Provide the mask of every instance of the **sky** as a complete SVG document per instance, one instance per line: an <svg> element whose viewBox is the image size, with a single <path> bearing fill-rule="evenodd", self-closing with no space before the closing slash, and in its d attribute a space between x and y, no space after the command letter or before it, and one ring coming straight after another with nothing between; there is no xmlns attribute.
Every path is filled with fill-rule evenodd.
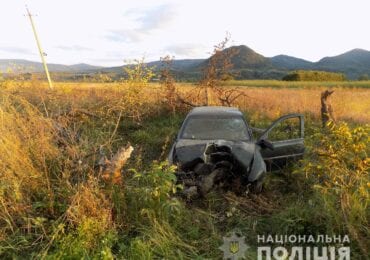
<svg viewBox="0 0 370 260"><path fill-rule="evenodd" d="M317 61L326 56L334 56L356 48L370 50L370 37L368 32L370 23L370 0L226 0L134 0L62 0L55 1L35 0L0 0L0 22L1 26L0 47L0 59L24 59L36 61L40 60L37 47L25 8L26 3L32 13L43 50L47 55L46 59L50 63L70 64L85 63L104 66L118 66L143 57L148 61L158 60L165 55L171 55L176 59L208 57L216 44L222 41L228 31L231 36L230 45L245 45L267 57L284 54L313 61Z"/></svg>

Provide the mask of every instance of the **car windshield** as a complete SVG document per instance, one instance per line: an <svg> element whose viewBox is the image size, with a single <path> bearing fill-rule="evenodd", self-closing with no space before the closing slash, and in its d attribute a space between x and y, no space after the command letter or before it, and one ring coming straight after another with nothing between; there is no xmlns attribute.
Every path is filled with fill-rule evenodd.
<svg viewBox="0 0 370 260"><path fill-rule="evenodd" d="M193 118L189 118L187 121L181 136L182 139L195 139L212 140L216 139L233 140L249 140L249 135L245 121L239 117L217 118L207 118L195 117Z"/></svg>

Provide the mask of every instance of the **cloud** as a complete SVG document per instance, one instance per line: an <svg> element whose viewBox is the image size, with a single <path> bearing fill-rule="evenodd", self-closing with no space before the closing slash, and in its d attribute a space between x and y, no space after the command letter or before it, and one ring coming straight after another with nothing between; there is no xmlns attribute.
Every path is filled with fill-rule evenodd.
<svg viewBox="0 0 370 260"><path fill-rule="evenodd" d="M152 9L146 12L146 14L138 19L138 20L141 24L141 30L144 31L148 31L158 29L160 29L166 26L174 19L175 15L175 10L173 5L166 4L168 5L162 5Z"/></svg>
<svg viewBox="0 0 370 260"><path fill-rule="evenodd" d="M6 46L4 47L0 47L0 51L3 52L13 53L22 54L32 55L35 54L32 50L26 48L10 46Z"/></svg>
<svg viewBox="0 0 370 260"><path fill-rule="evenodd" d="M79 45L69 45L71 46L63 45L58 45L60 46L56 46L56 48L66 51L92 51L92 49L88 47L86 47Z"/></svg>
<svg viewBox="0 0 370 260"><path fill-rule="evenodd" d="M138 42L142 41L145 37L155 30L159 30L163 28L169 24L174 19L175 15L175 10L173 5L168 4L162 5L149 9L131 9L125 12L123 16L126 16L137 24L136 28L130 29L113 30L109 30L105 38L112 41L121 42Z"/></svg>
<svg viewBox="0 0 370 260"><path fill-rule="evenodd" d="M204 45L200 44L187 43L183 43L181 44L171 45L165 48L165 52L166 51L176 56L196 57L203 56L204 56L205 52L206 52L206 48Z"/></svg>
<svg viewBox="0 0 370 260"><path fill-rule="evenodd" d="M144 38L145 34L139 30L112 30L104 37L107 39L116 42L127 42L125 43L134 42L139 42Z"/></svg>

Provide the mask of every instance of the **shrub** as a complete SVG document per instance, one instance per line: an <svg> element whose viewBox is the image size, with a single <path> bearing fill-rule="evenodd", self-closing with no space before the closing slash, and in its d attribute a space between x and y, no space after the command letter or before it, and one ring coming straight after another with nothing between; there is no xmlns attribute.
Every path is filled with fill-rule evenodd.
<svg viewBox="0 0 370 260"><path fill-rule="evenodd" d="M367 125L360 127L350 128L347 124L343 123L339 125L330 125L330 129L323 132L317 132L311 137L313 144L308 147L308 152L302 167L304 173L313 186L315 191L315 198L322 206L322 212L326 213L327 225L329 231L344 234L349 234L352 240L356 241L359 248L365 253L369 250L367 242L370 238L369 220L370 218L368 207L370 199L369 186L370 188L370 177L369 172L370 166L369 149L370 127Z"/></svg>
<svg viewBox="0 0 370 260"><path fill-rule="evenodd" d="M293 72L283 77L282 80L289 81L345 81L346 79L343 73L337 73L322 71L315 71L299 70L294 72Z"/></svg>
<svg viewBox="0 0 370 260"><path fill-rule="evenodd" d="M125 77L123 80L124 91L125 89L123 100L122 98L123 103L121 111L124 110L127 115L135 120L140 121L145 113L148 109L148 100L144 98L145 94L144 89L155 75L152 67L147 66L143 58L140 60L134 60L134 64L124 66L124 71Z"/></svg>

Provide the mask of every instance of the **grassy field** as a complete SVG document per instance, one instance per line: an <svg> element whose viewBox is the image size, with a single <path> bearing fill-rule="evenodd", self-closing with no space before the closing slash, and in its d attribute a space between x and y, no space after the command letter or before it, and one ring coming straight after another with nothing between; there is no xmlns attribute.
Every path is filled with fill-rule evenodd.
<svg viewBox="0 0 370 260"><path fill-rule="evenodd" d="M252 125L262 127L284 113L301 112L306 116L306 138L307 152L302 161L279 172L269 173L263 194L238 196L230 192L212 191L205 199L188 202L176 196L174 169L164 163L173 138L189 108L182 103L170 108L160 84L130 88L123 84L57 83L54 90L48 90L43 82L1 82L0 89L0 257L5 258L135 259L222 259L222 252L218 249L222 244L222 237L235 230L246 236L246 242L251 248L247 253L247 259L256 259L257 235L265 234L280 235L290 234L307 235L346 235L350 236L351 257L355 259L366 258L370 249L369 203L370 199L369 155L370 90L365 88L350 89L336 86L332 99L337 124L323 130L319 122L320 94L325 85L301 89L272 86L267 81L265 86L239 87L246 95L235 101ZM114 182L102 178L98 163L103 156L109 158L130 141L135 149L128 164L123 168L122 181ZM186 84L177 86L179 92L197 103L196 86ZM211 98L211 104L217 101Z"/></svg>
<svg viewBox="0 0 370 260"><path fill-rule="evenodd" d="M261 113L262 115L271 119L277 118L284 114L291 113L305 113L316 119L320 118L321 100L320 102L321 93L328 88L316 86L315 88L287 88L281 87L277 88L271 87L243 87L237 86L233 88L242 91L245 95L236 100L235 105L245 111L253 111L257 114ZM340 87L332 87L331 89L335 91L332 97L332 106L335 112L335 119L360 123L370 123L370 89L352 89ZM183 87L183 91L194 91L194 87Z"/></svg>
<svg viewBox="0 0 370 260"><path fill-rule="evenodd" d="M224 82L224 85L229 86L238 86L257 87L261 87L284 88L311 88L324 87L329 88L333 87L340 88L370 88L370 81L346 81L330 82L300 81L292 81L270 80L234 80Z"/></svg>
<svg viewBox="0 0 370 260"><path fill-rule="evenodd" d="M245 111L253 111L254 116L261 114L261 117L266 117L270 119L274 119L286 113L305 113L316 120L320 118L320 110L321 106L320 99L321 92L327 89L324 81L323 86L318 86L311 82L311 87L307 88L304 83L293 83L298 85L294 88L284 85L286 82L278 81L247 81L250 82L258 82L258 84L251 83L251 87L244 86L244 81L239 81L232 87L241 91L246 95L236 100L235 105ZM370 89L364 88L358 88L354 89L342 86L336 87L329 88L335 91L332 98L332 105L335 112L335 119L345 121L359 123L370 123ZM128 86L116 83L55 83L56 87L67 93L73 91L74 93L78 92L83 95L87 95L92 92L107 94L107 98L112 98L112 102L116 102L116 95ZM154 103L161 103L164 99L162 87L158 84L152 83L145 91L147 99ZM197 85L180 83L178 86L179 91L185 95L189 95L189 99L192 99L196 103L199 96L190 94L197 92ZM216 98L211 96L211 103L218 105ZM280 87L272 87L270 82L276 82ZM33 87L27 84L26 87ZM119 91L109 91L113 89ZM357 83L362 85L362 82Z"/></svg>

